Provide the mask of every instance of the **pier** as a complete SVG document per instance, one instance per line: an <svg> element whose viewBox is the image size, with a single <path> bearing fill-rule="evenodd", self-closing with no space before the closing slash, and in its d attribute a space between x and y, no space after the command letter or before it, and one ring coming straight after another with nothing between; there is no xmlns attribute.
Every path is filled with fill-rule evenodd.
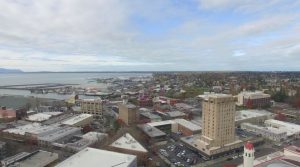
<svg viewBox="0 0 300 167"><path fill-rule="evenodd" d="M0 86L0 89L4 89L19 90L27 90L31 92L32 93L39 93L43 94L48 93L59 93L64 94L73 92L72 90L74 85L75 86L79 84L66 84L48 83L44 83L42 84L32 84L14 85L10 85Z"/></svg>

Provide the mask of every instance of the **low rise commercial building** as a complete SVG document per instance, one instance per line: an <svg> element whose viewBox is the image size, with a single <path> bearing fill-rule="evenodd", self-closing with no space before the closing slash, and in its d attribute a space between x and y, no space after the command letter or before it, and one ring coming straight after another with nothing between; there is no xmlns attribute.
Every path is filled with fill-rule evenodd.
<svg viewBox="0 0 300 167"><path fill-rule="evenodd" d="M10 157L3 159L1 162L2 167L44 167L53 165L58 159L58 154L56 153L40 150L36 151L31 153L25 152L20 153Z"/></svg>
<svg viewBox="0 0 300 167"><path fill-rule="evenodd" d="M178 111L174 111L164 112L157 111L158 114L166 120L167 118L167 120L171 119L184 118L186 117L186 114L182 112Z"/></svg>
<svg viewBox="0 0 300 167"><path fill-rule="evenodd" d="M287 135L289 139L296 139L300 138L300 125L299 125L292 123L282 121L271 119L267 120L266 119L265 124L266 126L276 128L281 130L287 132Z"/></svg>
<svg viewBox="0 0 300 167"><path fill-rule="evenodd" d="M147 124L141 124L137 126L139 127L137 128L141 129L141 131L145 134L147 139L146 141L148 141L150 145L155 143L164 141L166 140L166 136L167 134L159 129L155 127L153 127Z"/></svg>
<svg viewBox="0 0 300 167"><path fill-rule="evenodd" d="M175 119L176 124L173 124L174 128L175 131L180 132L181 132L183 136L189 136L193 135L198 134L201 132L202 128L199 126L191 122L184 119Z"/></svg>
<svg viewBox="0 0 300 167"><path fill-rule="evenodd" d="M53 143L59 141L59 140L69 138L75 135L80 134L81 134L81 129L76 127L71 127L66 126L62 127L56 127L58 128L52 131L48 131L47 133L40 134L38 137L38 145L44 147L51 147Z"/></svg>
<svg viewBox="0 0 300 167"><path fill-rule="evenodd" d="M73 152L77 152L82 150L86 148L91 146L96 143L100 143L104 141L107 137L108 135L104 133L93 132L89 132L85 134L81 136L80 135L80 139L74 142L63 144L58 144L60 145L64 145L61 147L63 147L67 150ZM56 144L57 146L57 143Z"/></svg>
<svg viewBox="0 0 300 167"><path fill-rule="evenodd" d="M139 122L142 123L157 122L161 121L162 119L160 116L155 114L151 112L142 112L138 114L140 115L139 118Z"/></svg>
<svg viewBox="0 0 300 167"><path fill-rule="evenodd" d="M194 108L194 107L185 103L176 103L175 106L175 108L181 111L186 112L191 112Z"/></svg>
<svg viewBox="0 0 300 167"><path fill-rule="evenodd" d="M264 123L265 120L274 118L275 115L274 114L269 112L265 110L256 110L250 109L252 110L244 110L236 111L235 120L235 122L236 126L240 126L241 124L245 122L248 123L259 124L257 125L264 124Z"/></svg>
<svg viewBox="0 0 300 167"><path fill-rule="evenodd" d="M133 137L128 133L125 134L111 144L110 146L112 150L117 152L129 154L138 156L137 157L139 162L142 162L146 160L147 159L147 155L148 151Z"/></svg>
<svg viewBox="0 0 300 167"><path fill-rule="evenodd" d="M239 94L238 95L238 100L237 105L240 106L244 106L250 108L264 107L270 105L270 101L271 97L269 94L266 94L260 91L250 92L248 91L244 91Z"/></svg>
<svg viewBox="0 0 300 167"><path fill-rule="evenodd" d="M176 119L172 120L168 120L157 122L148 123L146 124L150 127L154 127L166 133L175 133L180 132L185 136L187 136L197 134L201 132L201 127L195 124L190 121L183 119Z"/></svg>
<svg viewBox="0 0 300 167"><path fill-rule="evenodd" d="M101 166L102 167L110 167L114 166L123 167L137 167L137 160L136 156L127 154L120 153L109 151L91 148L88 147L72 156L64 161L55 166L58 167L81 167L85 166L90 167L97 167Z"/></svg>
<svg viewBox="0 0 300 167"><path fill-rule="evenodd" d="M51 118L53 116L48 114L42 113L36 113L38 114L29 115L26 119L27 121L36 122L42 122L47 120Z"/></svg>
<svg viewBox="0 0 300 167"><path fill-rule="evenodd" d="M271 127L265 127L256 125L249 123L242 123L240 128L246 131L252 132L263 137L273 141L278 142L284 141L287 137L287 132L281 129L279 129Z"/></svg>
<svg viewBox="0 0 300 167"><path fill-rule="evenodd" d="M57 126L47 125L42 125L39 123L29 123L31 124L22 125L12 128L6 129L1 132L2 133L2 137L5 138L13 140L24 141L29 140L33 142L34 144L37 140L38 136L49 133L50 132L57 129L58 128Z"/></svg>
<svg viewBox="0 0 300 167"><path fill-rule="evenodd" d="M91 124L91 123L93 120L93 116L90 114L79 114L81 115L77 115L70 118L62 122L63 125L74 126L81 127Z"/></svg>

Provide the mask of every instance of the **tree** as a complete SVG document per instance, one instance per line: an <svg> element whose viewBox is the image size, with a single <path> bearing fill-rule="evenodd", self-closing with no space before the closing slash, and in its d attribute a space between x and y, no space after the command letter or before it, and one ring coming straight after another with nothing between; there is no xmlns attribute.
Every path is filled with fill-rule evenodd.
<svg viewBox="0 0 300 167"><path fill-rule="evenodd" d="M285 102L286 101L288 97L285 91L281 90L278 92L276 92L276 93L272 95L272 99L276 102Z"/></svg>

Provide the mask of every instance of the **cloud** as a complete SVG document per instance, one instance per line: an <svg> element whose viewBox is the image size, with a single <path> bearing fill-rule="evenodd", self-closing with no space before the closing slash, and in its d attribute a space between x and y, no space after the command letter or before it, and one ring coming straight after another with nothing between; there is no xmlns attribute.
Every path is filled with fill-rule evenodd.
<svg viewBox="0 0 300 167"><path fill-rule="evenodd" d="M285 62L291 69L300 68L295 62L299 62L299 46L300 40L295 34L300 34L299 11L295 10L300 4L293 1L286 3L282 0L271 0L268 4L261 1L217 0L182 1L176 0L154 0L149 3L138 0L93 0L89 1L73 0L45 0L41 1L33 0L24 1L17 0L13 1L0 1L0 67L19 68L29 71L51 70L58 71L90 70L94 71L109 70L237 70L274 69L274 64L279 63L278 68L286 67L280 63ZM252 63L254 59L259 62Z"/></svg>
<svg viewBox="0 0 300 167"><path fill-rule="evenodd" d="M270 0L266 1L256 0L198 0L199 6L201 9L219 11L219 10L223 11L227 10L231 10L235 12L244 14L247 13L262 13L266 14L269 12L283 12L281 11L290 12L287 10L292 9L297 9L300 5L299 1L289 0Z"/></svg>
<svg viewBox="0 0 300 167"><path fill-rule="evenodd" d="M240 50L236 50L233 52L233 56L236 57L240 57L246 55L246 53L244 51Z"/></svg>

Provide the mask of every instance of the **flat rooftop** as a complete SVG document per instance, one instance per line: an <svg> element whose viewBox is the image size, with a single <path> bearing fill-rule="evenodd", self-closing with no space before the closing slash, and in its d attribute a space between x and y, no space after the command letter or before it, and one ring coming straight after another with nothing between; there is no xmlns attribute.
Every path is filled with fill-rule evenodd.
<svg viewBox="0 0 300 167"><path fill-rule="evenodd" d="M43 135L38 137L39 141L40 140L51 142L58 140L66 136L77 133L81 132L81 129L76 127L69 127L65 126L67 127L57 127L55 131L52 131Z"/></svg>
<svg viewBox="0 0 300 167"><path fill-rule="evenodd" d="M125 104L122 103L123 106L124 104L127 108L132 109L136 108L136 106L132 104L129 103Z"/></svg>
<svg viewBox="0 0 300 167"><path fill-rule="evenodd" d="M236 115L235 119L236 121L252 118L264 116L271 116L274 114L265 110L239 110L241 111L236 111Z"/></svg>
<svg viewBox="0 0 300 167"><path fill-rule="evenodd" d="M283 134L285 133L286 135L286 131L285 130L271 127L266 127L253 124L249 123L242 123L242 125L245 125L252 128L259 129L263 131L265 132L263 133L269 132L275 134ZM253 132L256 133L258 132ZM247 129L246 130L247 132Z"/></svg>
<svg viewBox="0 0 300 167"><path fill-rule="evenodd" d="M275 160L271 160L260 164L255 165L255 167L299 167L297 166L292 164L286 161L279 159L273 159Z"/></svg>
<svg viewBox="0 0 300 167"><path fill-rule="evenodd" d="M98 141L102 140L106 137L109 136L105 133L93 132L89 132L85 134L81 137L84 139L86 139L92 141Z"/></svg>
<svg viewBox="0 0 300 167"><path fill-rule="evenodd" d="M128 133L126 133L110 145L111 146L117 148L121 148L123 149L136 151L143 152L147 153L148 151L134 138Z"/></svg>
<svg viewBox="0 0 300 167"><path fill-rule="evenodd" d="M88 147L72 156L59 164L55 166L58 167L84 167L82 166L91 167L97 167L101 166L102 167L121 167L136 166L136 156L127 154L118 153L110 151L103 150L91 148Z"/></svg>
<svg viewBox="0 0 300 167"><path fill-rule="evenodd" d="M50 152L39 150L38 152L27 158L19 162L20 167L41 167L46 166L50 164L58 159L58 155L59 154Z"/></svg>
<svg viewBox="0 0 300 167"><path fill-rule="evenodd" d="M173 111L169 112L165 112L165 114L172 118L175 117L184 117L186 114L180 111Z"/></svg>
<svg viewBox="0 0 300 167"><path fill-rule="evenodd" d="M175 119L174 121L182 126L186 127L186 128L191 130L194 131L200 131L202 128L199 126L195 124L190 121L183 119Z"/></svg>
<svg viewBox="0 0 300 167"><path fill-rule="evenodd" d="M93 116L90 114L81 114L76 116L69 118L71 119L68 119L63 122L62 123L62 124L69 125L73 125L84 120L88 118L92 118Z"/></svg>
<svg viewBox="0 0 300 167"><path fill-rule="evenodd" d="M155 138L155 137L159 137L166 136L166 133L162 131L157 128L150 126L146 124L141 124L143 125L138 125L139 128L150 137Z"/></svg>
<svg viewBox="0 0 300 167"><path fill-rule="evenodd" d="M144 112L139 114L142 115L148 118L153 119L161 119L161 117L157 115L150 112Z"/></svg>
<svg viewBox="0 0 300 167"><path fill-rule="evenodd" d="M196 96L204 100L208 100L210 98L221 98L230 97L234 97L232 95L228 94L214 93L210 92L206 92L202 95L201 95Z"/></svg>
<svg viewBox="0 0 300 167"><path fill-rule="evenodd" d="M176 123L172 120L167 120L163 121L155 122L148 123L146 124L153 127L166 125L170 125Z"/></svg>
<svg viewBox="0 0 300 167"><path fill-rule="evenodd" d="M51 118L52 116L53 115L42 113L36 113L38 114L29 115L27 119L26 117L26 120L34 122L40 122L45 121Z"/></svg>
<svg viewBox="0 0 300 167"><path fill-rule="evenodd" d="M8 167L12 166L29 167L42 167L46 166L50 164L58 159L58 154L41 150L38 150L38 151L30 153L26 152L22 152L13 156L7 158L2 160L4 163L8 165Z"/></svg>
<svg viewBox="0 0 300 167"><path fill-rule="evenodd" d="M287 135L290 136L295 134L299 134L300 132L300 125L299 125L292 123L281 121L273 119L270 119L265 121L265 124L268 125L270 124L272 127L277 127L275 128L281 129L287 132Z"/></svg>
<svg viewBox="0 0 300 167"><path fill-rule="evenodd" d="M254 159L254 166L257 167L298 167L298 165L293 164L295 163L299 163L295 161L291 161L292 163L289 162L289 157L285 156L283 152L278 151L273 153ZM241 167L244 165L239 165L239 167Z"/></svg>
<svg viewBox="0 0 300 167"><path fill-rule="evenodd" d="M52 115L50 116L55 116L63 114L63 112L56 111L54 112L42 112L45 114Z"/></svg>
<svg viewBox="0 0 300 167"><path fill-rule="evenodd" d="M103 101L99 98L95 99L81 99L82 102L101 102Z"/></svg>
<svg viewBox="0 0 300 167"><path fill-rule="evenodd" d="M22 125L24 126L19 126L17 127L4 130L3 132L11 133L21 135L25 135L25 133L38 134L36 135L43 133L53 130L57 129L57 126L52 126L42 125L39 123L30 123L32 124Z"/></svg>

